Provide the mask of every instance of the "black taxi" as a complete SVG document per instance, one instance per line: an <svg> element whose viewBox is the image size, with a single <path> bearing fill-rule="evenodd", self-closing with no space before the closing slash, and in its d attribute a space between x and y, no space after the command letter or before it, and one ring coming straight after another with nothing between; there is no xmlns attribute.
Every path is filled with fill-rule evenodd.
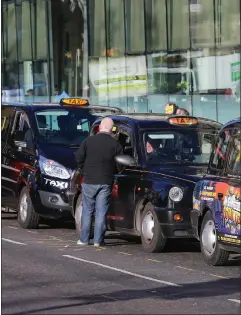
<svg viewBox="0 0 241 315"><path fill-rule="evenodd" d="M189 214L192 208L192 196L195 183L205 174L211 153L213 142L222 125L211 120L189 116L166 115L156 114L123 114L109 116L114 122L113 135L123 145L124 155L116 157L117 163L123 166L122 171L115 175L111 205L107 218L108 229L126 234L141 236L142 244L145 250L151 252L162 251L168 238L194 238ZM75 217L76 227L79 234L82 210L81 193L81 175L76 171L73 175L70 186L69 201L72 207L72 213ZM100 119L92 125L91 135L95 135L99 129Z"/></svg>
<svg viewBox="0 0 241 315"><path fill-rule="evenodd" d="M231 121L224 125L219 134L217 140L210 158L210 162L207 170L207 174L195 186L193 197L193 209L191 212L191 219L194 233L196 237L200 242L202 254L207 264L216 266L220 265L224 265L228 263L230 253L241 253L241 198L240 194L241 174L241 119L239 118Z"/></svg>
<svg viewBox="0 0 241 315"><path fill-rule="evenodd" d="M1 107L1 196L2 206L18 211L18 218L20 225L24 228L37 228L41 217L56 219L70 215L70 209L66 192L69 187L69 182L73 171L76 167L75 157L74 154L80 144L89 134L91 126L97 118L107 115L122 113L119 109L110 107L96 106L89 105L88 100L67 98L69 99L62 99L59 104L19 104L3 103Z"/></svg>

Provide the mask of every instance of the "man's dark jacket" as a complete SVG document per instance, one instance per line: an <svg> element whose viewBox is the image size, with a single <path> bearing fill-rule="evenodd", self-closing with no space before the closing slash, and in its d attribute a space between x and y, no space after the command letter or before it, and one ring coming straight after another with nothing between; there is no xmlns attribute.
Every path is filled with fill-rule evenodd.
<svg viewBox="0 0 241 315"><path fill-rule="evenodd" d="M101 132L94 136L90 136L84 140L79 148L76 153L76 160L78 168L80 169L83 175L83 182L87 184L103 185L106 184L110 185L113 184L114 173L117 171L117 166L115 160L115 156L123 153L122 147L118 141L109 134L104 132Z"/></svg>

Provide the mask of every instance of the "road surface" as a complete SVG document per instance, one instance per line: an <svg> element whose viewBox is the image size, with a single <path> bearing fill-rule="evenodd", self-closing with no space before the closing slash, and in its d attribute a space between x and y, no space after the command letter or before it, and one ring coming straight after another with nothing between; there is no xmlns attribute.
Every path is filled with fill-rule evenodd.
<svg viewBox="0 0 241 315"><path fill-rule="evenodd" d="M56 226L42 224L38 230L25 230L19 227L14 214L2 214L2 314L240 314L240 256L232 255L229 266L223 267L210 267L203 262L198 243L183 243L170 244L165 253L150 254L143 252L138 240L129 241L121 239L117 233L108 233L105 248L96 249L92 246L78 246L75 230L72 223L60 224Z"/></svg>

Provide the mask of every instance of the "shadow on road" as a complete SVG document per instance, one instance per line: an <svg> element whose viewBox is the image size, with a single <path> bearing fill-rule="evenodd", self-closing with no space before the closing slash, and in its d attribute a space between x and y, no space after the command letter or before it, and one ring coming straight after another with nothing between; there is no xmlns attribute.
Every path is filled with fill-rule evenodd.
<svg viewBox="0 0 241 315"><path fill-rule="evenodd" d="M1 218L2 222L4 220L17 220L17 214L15 213L10 213L2 212L1 214Z"/></svg>
<svg viewBox="0 0 241 315"><path fill-rule="evenodd" d="M41 308L37 308L22 312L12 313L13 314L33 314L39 312L47 312L76 307L78 307L103 303L116 303L120 301L127 301L141 299L154 299L178 301L179 300L191 298L211 298L223 296L226 297L227 293L230 295L240 292L240 278L231 278L229 279L224 279L200 283L193 283L183 284L182 287L169 287L171 286L158 287L146 290L122 290L109 293L110 292L93 295L87 295L67 297L62 299L59 305ZM68 300L68 302L63 305L63 300ZM26 304L24 300L22 304Z"/></svg>

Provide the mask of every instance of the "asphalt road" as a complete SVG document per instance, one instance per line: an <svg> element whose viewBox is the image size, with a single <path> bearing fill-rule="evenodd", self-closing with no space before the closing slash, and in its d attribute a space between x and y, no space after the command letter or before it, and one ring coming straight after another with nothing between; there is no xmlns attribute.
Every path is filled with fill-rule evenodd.
<svg viewBox="0 0 241 315"><path fill-rule="evenodd" d="M77 239L73 225L69 223L53 225L41 225L38 230L25 230L19 227L14 214L2 214L2 314L240 314L240 272L241 258L237 255L232 255L229 266L223 267L209 267L203 262L198 243L171 243L165 253L150 254L143 252L140 244L136 241L129 242L120 238L117 233L108 233L106 239L107 247L96 250L93 246L80 246L76 244Z"/></svg>

